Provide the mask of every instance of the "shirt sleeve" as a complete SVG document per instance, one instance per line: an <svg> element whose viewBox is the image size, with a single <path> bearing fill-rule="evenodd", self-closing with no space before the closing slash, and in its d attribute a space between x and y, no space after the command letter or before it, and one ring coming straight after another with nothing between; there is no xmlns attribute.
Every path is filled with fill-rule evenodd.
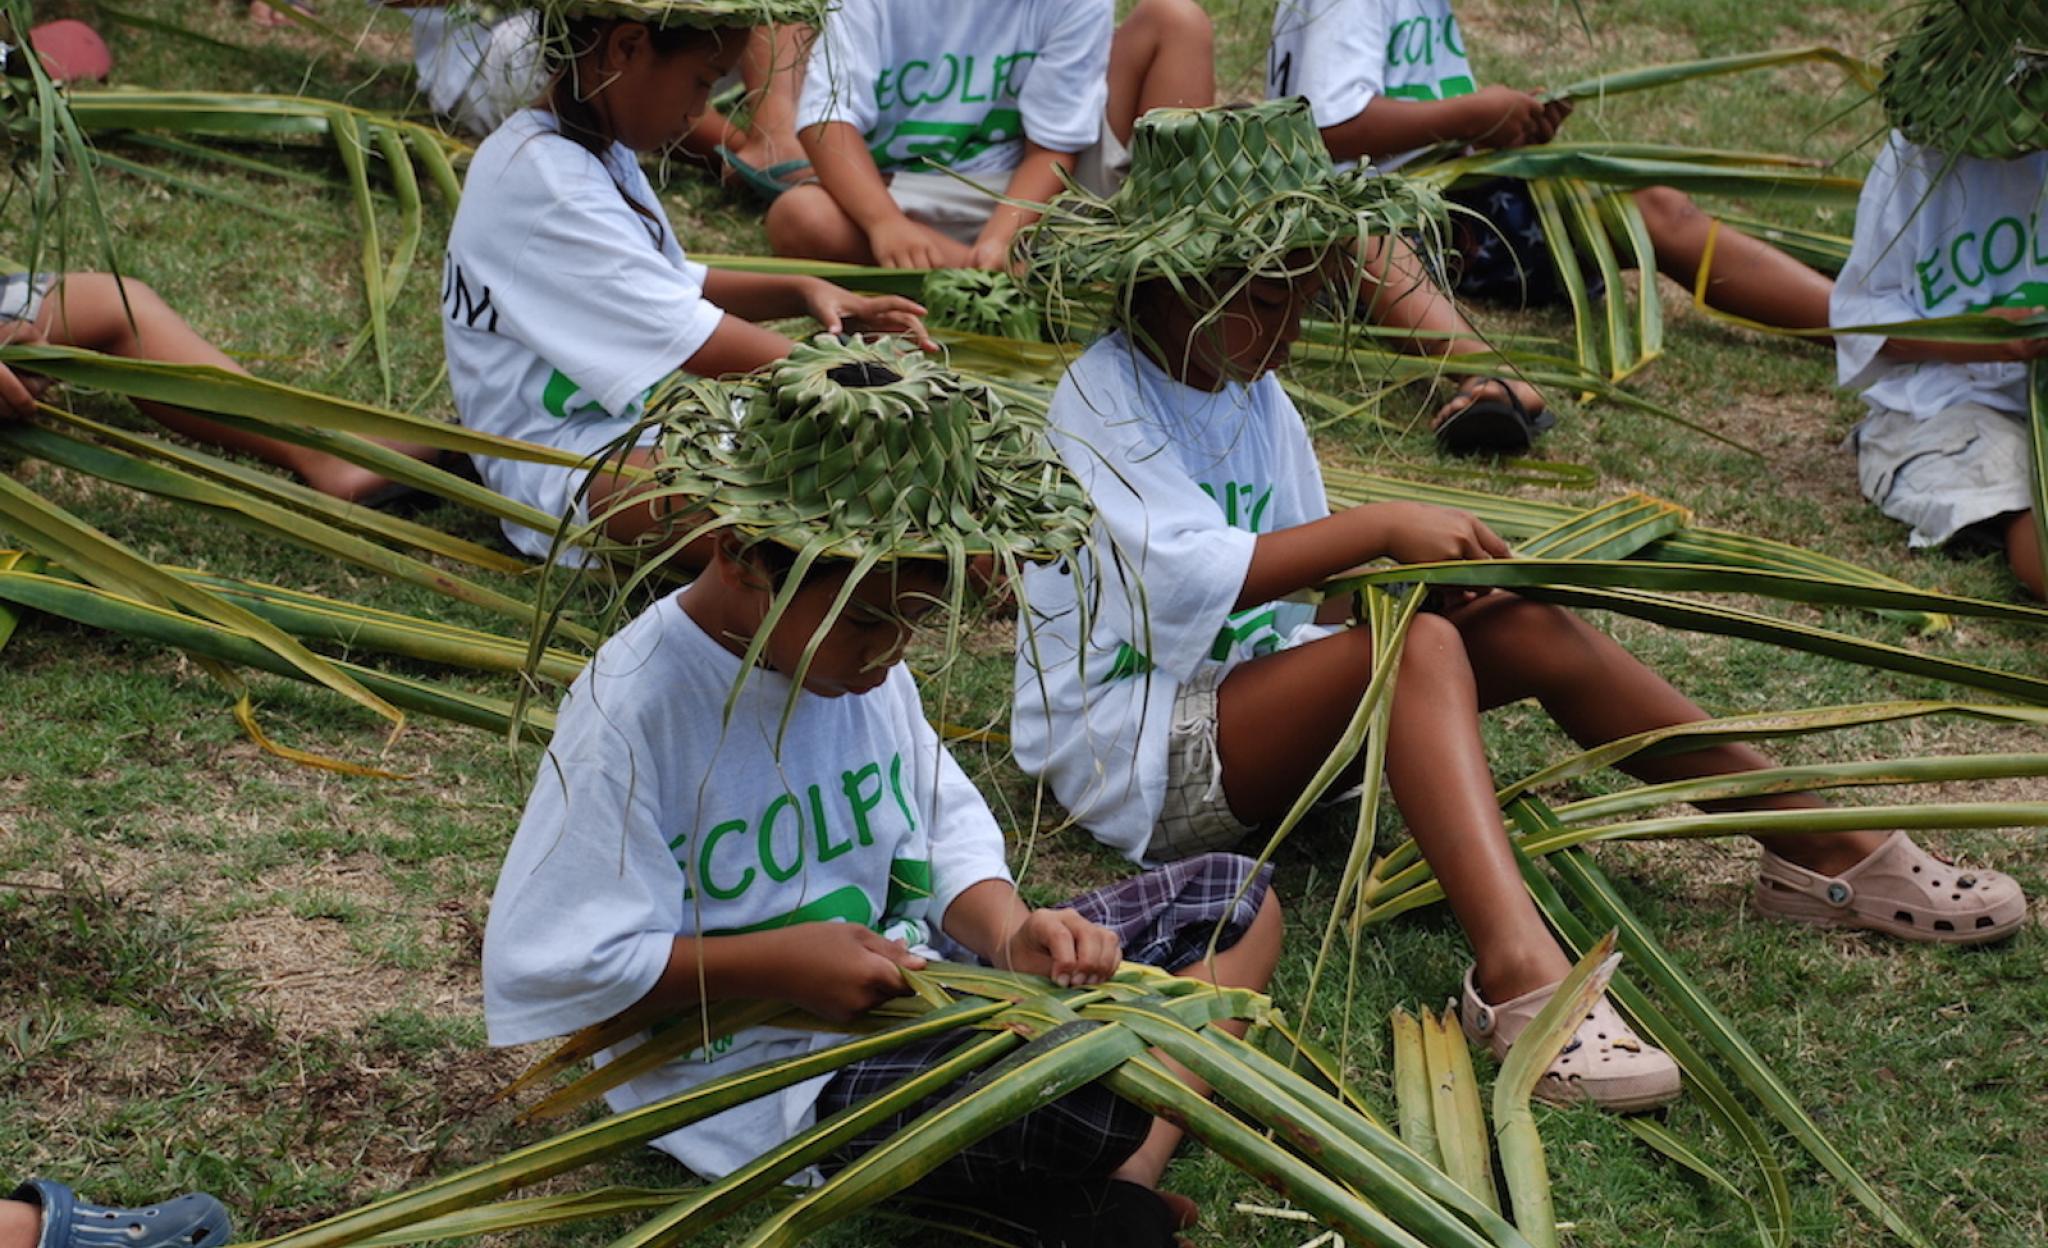
<svg viewBox="0 0 2048 1248"><path fill-rule="evenodd" d="M644 997L659 980L683 925L684 875L663 842L649 793L631 791L618 777L629 770L595 761L561 757L551 750L543 764L493 899L485 935L483 965L486 1023L490 1043L501 1046L531 1042L568 1033L615 1016Z"/></svg>
<svg viewBox="0 0 2048 1248"><path fill-rule="evenodd" d="M1319 129L1335 126L1355 118L1385 89L1389 5L1375 0L1284 0L1276 12L1268 68L1268 94L1270 98L1305 97Z"/></svg>
<svg viewBox="0 0 2048 1248"><path fill-rule="evenodd" d="M1109 55L1115 32L1113 0L1082 0L1078 3L1044 6L1045 19L1035 58L1020 94L1019 102L1025 138L1041 147L1057 153L1080 153L1098 142L1107 105Z"/></svg>
<svg viewBox="0 0 2048 1248"><path fill-rule="evenodd" d="M930 725L913 696L910 717L916 725L913 733L921 774L928 778L922 790L931 800L924 816L929 833L932 874L931 921L939 929L952 903L969 888L988 880L1011 882L1002 832L986 801ZM935 767L936 784L929 780Z"/></svg>
<svg viewBox="0 0 2048 1248"><path fill-rule="evenodd" d="M709 341L725 314L705 296L703 266L676 266L665 252L667 230L636 213L599 163L551 134L529 139L528 144L570 148L575 164L552 171L533 158L514 160L501 187L483 193L530 197L539 201L523 209L508 206L505 219L529 223L517 234L507 230L477 240L495 254L491 284L497 295L498 331L524 344L615 416L630 415L648 388L680 367Z"/></svg>
<svg viewBox="0 0 2048 1248"><path fill-rule="evenodd" d="M1851 253L1835 283L1830 302L1830 321L1837 325L1880 324L1917 319L1925 315L1912 296L1914 244L1907 235L1908 215L1925 207L1927 187L1923 179L1911 176L1913 167L1902 137L1894 132L1874 163L1860 196ZM1886 339L1879 335L1845 334L1836 336L1838 383L1846 389L1864 389L1891 366L1879 356Z"/></svg>
<svg viewBox="0 0 2048 1248"><path fill-rule="evenodd" d="M848 0L828 15L823 31L814 41L799 99L796 127L798 131L830 122L848 123L865 136L876 127L880 116L875 84L881 69L881 14L872 0Z"/></svg>
<svg viewBox="0 0 2048 1248"><path fill-rule="evenodd" d="M1092 360L1085 356L1060 383L1050 408L1054 447L1098 506L1097 544L1105 565L1114 554L1122 568L1097 573L1105 595L1117 586L1142 585L1143 595L1130 594L1128 620L1117 620L1109 604L1098 607L1098 623L1127 631L1130 642L1173 681L1186 681L1205 660L1244 586L1256 543L1255 535L1229 526L1214 501L1184 469L1175 450L1133 402L1133 383L1114 374L1134 367L1127 350L1105 350L1099 343Z"/></svg>

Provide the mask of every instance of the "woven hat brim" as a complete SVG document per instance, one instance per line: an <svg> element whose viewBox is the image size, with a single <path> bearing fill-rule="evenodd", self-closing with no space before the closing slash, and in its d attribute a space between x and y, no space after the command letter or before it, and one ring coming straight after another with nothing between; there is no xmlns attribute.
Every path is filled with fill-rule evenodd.
<svg viewBox="0 0 2048 1248"><path fill-rule="evenodd" d="M1226 270L1277 271L1291 252L1324 250L1370 237L1422 228L1443 215L1440 198L1432 191L1401 178L1355 170L1334 173L1320 182L1245 203L1239 211L1179 210L1163 213L1126 195L1128 186L1107 199L1077 189L1057 200L1024 239L1029 277L1036 283L1067 291L1086 285L1120 290L1148 278L1197 279Z"/></svg>
<svg viewBox="0 0 2048 1248"><path fill-rule="evenodd" d="M705 30L785 24L819 25L833 6L832 0L543 0L539 7L544 17L558 20L577 18L613 18L643 22L657 27L688 26Z"/></svg>

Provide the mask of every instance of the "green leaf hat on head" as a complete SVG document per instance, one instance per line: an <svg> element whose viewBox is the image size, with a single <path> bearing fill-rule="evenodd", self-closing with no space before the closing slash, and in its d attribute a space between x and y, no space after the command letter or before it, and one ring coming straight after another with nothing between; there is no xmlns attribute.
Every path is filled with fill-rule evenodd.
<svg viewBox="0 0 2048 1248"><path fill-rule="evenodd" d="M693 26L704 30L786 24L821 24L833 0L540 0L538 7L544 19L553 23L582 18L611 18L642 22L654 27Z"/></svg>
<svg viewBox="0 0 2048 1248"><path fill-rule="evenodd" d="M1886 62L1879 92L1888 120L1913 142L1947 153L1990 159L2010 159L2048 148L2048 4L2041 0L1937 0L1922 7L1920 21L1898 43Z"/></svg>
<svg viewBox="0 0 2048 1248"><path fill-rule="evenodd" d="M816 557L864 561L992 555L1002 562L1059 558L1086 542L1096 515L1083 490L1049 447L1043 413L1008 400L992 388L948 369L901 340L843 343L821 338L762 371L726 384L676 378L650 397L647 417L663 429L655 448L656 471L663 484L710 516L703 528L736 530Z"/></svg>
<svg viewBox="0 0 2048 1248"><path fill-rule="evenodd" d="M1125 183L1108 199L1072 187L1019 240L1028 278L1058 306L1083 288L1106 288L1122 294L1146 279L1165 279L1188 292L1213 289L1212 275L1225 272L1285 273L1290 252L1323 251L1378 235L1425 227L1443 215L1436 193L1397 176L1336 169L1305 101L1295 97L1242 108L1156 109L1137 120L1131 142L1131 168Z"/></svg>

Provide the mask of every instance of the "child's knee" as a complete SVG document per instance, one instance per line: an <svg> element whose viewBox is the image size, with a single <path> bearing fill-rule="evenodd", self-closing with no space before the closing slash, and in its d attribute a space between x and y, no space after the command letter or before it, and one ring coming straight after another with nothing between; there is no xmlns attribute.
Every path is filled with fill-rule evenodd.
<svg viewBox="0 0 2048 1248"><path fill-rule="evenodd" d="M1707 218L1688 195L1672 187L1648 187L1635 193L1635 201L1652 235L1662 237L1681 231L1700 228Z"/></svg>
<svg viewBox="0 0 2048 1248"><path fill-rule="evenodd" d="M1458 626L1445 616L1431 613L1417 614L1410 623L1401 654L1404 674L1413 668L1434 668L1447 662L1462 666L1466 661L1464 642Z"/></svg>
<svg viewBox="0 0 2048 1248"><path fill-rule="evenodd" d="M847 259L858 229L822 187L813 184L791 189L776 198L767 213L765 228L772 250L779 255L839 260Z"/></svg>

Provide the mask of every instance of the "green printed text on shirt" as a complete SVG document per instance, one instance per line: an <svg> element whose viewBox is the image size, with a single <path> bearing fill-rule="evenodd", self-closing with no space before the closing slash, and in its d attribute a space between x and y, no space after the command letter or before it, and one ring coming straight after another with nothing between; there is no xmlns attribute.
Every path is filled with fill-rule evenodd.
<svg viewBox="0 0 2048 1248"><path fill-rule="evenodd" d="M807 865L820 866L877 845L893 846L918 826L905 790L903 757L899 752L885 764L877 762L842 771L836 784L809 784L799 792L782 792L752 816L713 819L674 838L668 845L686 875L685 901L701 895L717 902L736 902L758 887L774 888L796 879ZM860 890L846 887L788 914L750 926L751 930L825 918L841 918L871 926L876 916L870 899ZM931 892L929 864L891 863L885 913Z"/></svg>
<svg viewBox="0 0 2048 1248"><path fill-rule="evenodd" d="M2026 287L2043 285L2036 275L2048 274L2048 237L2044 237L2042 212L2038 209L2025 218L2015 215L2001 216L1981 230L1963 230L1936 244L1915 265L1922 310L1930 314L1960 293L1973 311L1996 306L2034 306L2010 302L2010 296Z"/></svg>
<svg viewBox="0 0 2048 1248"><path fill-rule="evenodd" d="M887 128L879 126L864 136L879 167L890 169L925 164L943 167L959 164L991 148L1023 137L1022 117L1016 103L1021 94L1020 71L1039 55L1035 50L999 55L944 53L933 59L915 58L881 71L874 86L876 105L884 112L987 103L987 109L975 120L946 121L911 116Z"/></svg>
<svg viewBox="0 0 2048 1248"><path fill-rule="evenodd" d="M1420 16L1396 22L1389 35L1386 59L1388 79L1404 77L1404 67L1415 66L1429 68L1436 66L1440 57L1453 66L1466 69L1466 55L1456 15L1445 13L1442 17ZM1433 86L1426 81L1390 86L1383 93L1390 98L1433 100L1475 93L1477 85L1468 72L1458 72L1437 77Z"/></svg>

